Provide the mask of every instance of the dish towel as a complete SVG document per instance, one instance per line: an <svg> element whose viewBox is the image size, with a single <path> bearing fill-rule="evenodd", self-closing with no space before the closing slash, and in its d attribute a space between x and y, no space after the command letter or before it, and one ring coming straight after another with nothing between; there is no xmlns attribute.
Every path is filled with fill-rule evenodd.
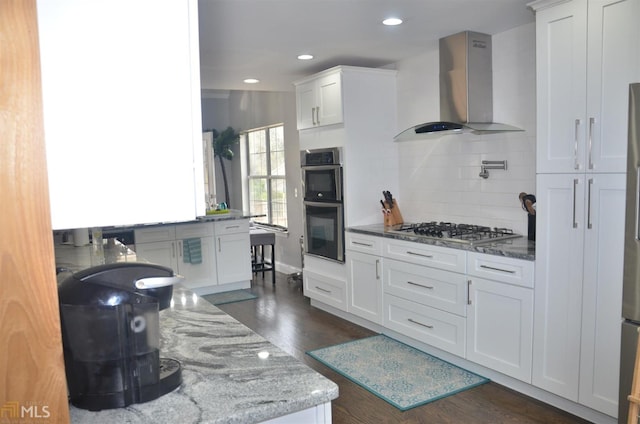
<svg viewBox="0 0 640 424"><path fill-rule="evenodd" d="M189 239L183 239L183 262L185 263L198 264L202 263L202 255L201 242L200 238L193 238Z"/></svg>

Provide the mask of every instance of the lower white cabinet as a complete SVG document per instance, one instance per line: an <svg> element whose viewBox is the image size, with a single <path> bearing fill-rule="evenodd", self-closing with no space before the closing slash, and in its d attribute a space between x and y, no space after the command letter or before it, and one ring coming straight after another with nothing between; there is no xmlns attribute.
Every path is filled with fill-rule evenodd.
<svg viewBox="0 0 640 424"><path fill-rule="evenodd" d="M304 292L306 296L340 310L347 311L347 284L345 280L334 278L331 276L313 272L305 268L303 275Z"/></svg>
<svg viewBox="0 0 640 424"><path fill-rule="evenodd" d="M251 270L249 223L248 220L215 221L215 226L216 249L215 253L217 269L217 283L221 285L242 281L251 280Z"/></svg>
<svg viewBox="0 0 640 424"><path fill-rule="evenodd" d="M533 381L536 386L614 417L617 415L621 320L622 280L624 249L625 174L537 174L536 288L535 309Z"/></svg>
<svg viewBox="0 0 640 424"><path fill-rule="evenodd" d="M383 298L382 278L383 274L382 247L382 239L378 237L351 233L347 233L345 238L346 244L346 251L345 258L347 269L348 304L347 311L355 315L368 320L377 324L382 324Z"/></svg>
<svg viewBox="0 0 640 424"><path fill-rule="evenodd" d="M135 248L137 255L148 261L172 268L174 272L185 277L184 286L191 289L249 281L251 277L250 248L248 220L230 220L221 222L188 223L182 224L153 226L135 229ZM189 249L184 243L198 239L200 247L200 258L193 260L183 254Z"/></svg>
<svg viewBox="0 0 640 424"><path fill-rule="evenodd" d="M172 268L174 272L185 277L184 286L191 288L195 288L215 284L216 274L216 265L214 251L213 226L208 223L193 223L195 224L168 225L144 228L135 230L136 248L136 253L145 260ZM200 239L200 248L201 256L200 261L192 261L184 256L185 240Z"/></svg>
<svg viewBox="0 0 640 424"><path fill-rule="evenodd" d="M470 277L469 284L469 304L467 310L467 359L528 383L531 381L532 348L533 326L533 290L475 277Z"/></svg>

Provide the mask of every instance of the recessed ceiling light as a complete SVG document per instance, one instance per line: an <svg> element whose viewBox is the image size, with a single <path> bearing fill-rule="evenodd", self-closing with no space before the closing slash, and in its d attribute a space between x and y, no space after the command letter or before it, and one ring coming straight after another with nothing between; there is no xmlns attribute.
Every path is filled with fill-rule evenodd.
<svg viewBox="0 0 640 424"><path fill-rule="evenodd" d="M309 54L302 54L296 57L300 60L309 60L313 59L313 55Z"/></svg>
<svg viewBox="0 0 640 424"><path fill-rule="evenodd" d="M244 83L251 84L255 84L259 82L259 80L254 78L248 78L244 80Z"/></svg>
<svg viewBox="0 0 640 424"><path fill-rule="evenodd" d="M383 24L388 26L392 26L399 25L403 23L402 19L391 17L393 18L387 18L382 21Z"/></svg>

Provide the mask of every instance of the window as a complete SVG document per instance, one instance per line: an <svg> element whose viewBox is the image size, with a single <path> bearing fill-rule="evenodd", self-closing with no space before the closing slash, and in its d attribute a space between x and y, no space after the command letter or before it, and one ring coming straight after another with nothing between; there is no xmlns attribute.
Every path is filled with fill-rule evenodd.
<svg viewBox="0 0 640 424"><path fill-rule="evenodd" d="M254 221L286 228L287 224L286 184L283 125L278 125L249 131L243 134L243 142L246 150L247 166L247 198L249 211L256 214L264 214L264 217L255 218Z"/></svg>

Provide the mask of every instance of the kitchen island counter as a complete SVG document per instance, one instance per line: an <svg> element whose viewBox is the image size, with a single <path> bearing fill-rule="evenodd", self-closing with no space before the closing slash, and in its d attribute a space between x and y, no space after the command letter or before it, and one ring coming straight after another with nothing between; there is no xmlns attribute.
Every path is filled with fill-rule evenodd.
<svg viewBox="0 0 640 424"><path fill-rule="evenodd" d="M432 239L411 235L411 233L404 234L400 234L390 231L394 227L386 227L382 224L373 224L369 225L356 226L347 228L346 231L357 233L408 241L433 245L450 248L501 256L533 261L535 258L535 242L529 240L525 237L514 238L500 241L475 245L445 241L438 239Z"/></svg>
<svg viewBox="0 0 640 424"><path fill-rule="evenodd" d="M155 400L122 408L93 412L70 406L71 423L111 424L116 423L148 424L229 423L257 423L282 417L289 419L291 414L313 413L296 422L307 422L309 416L330 418L330 401L338 397L338 386L298 360L278 348L233 318L185 288L176 285L170 307L160 312L161 356L178 360L182 366L182 383L179 388ZM117 242L106 241L102 252L97 253L94 247L56 246L56 262L70 271L75 271L100 263L139 261L134 252Z"/></svg>

